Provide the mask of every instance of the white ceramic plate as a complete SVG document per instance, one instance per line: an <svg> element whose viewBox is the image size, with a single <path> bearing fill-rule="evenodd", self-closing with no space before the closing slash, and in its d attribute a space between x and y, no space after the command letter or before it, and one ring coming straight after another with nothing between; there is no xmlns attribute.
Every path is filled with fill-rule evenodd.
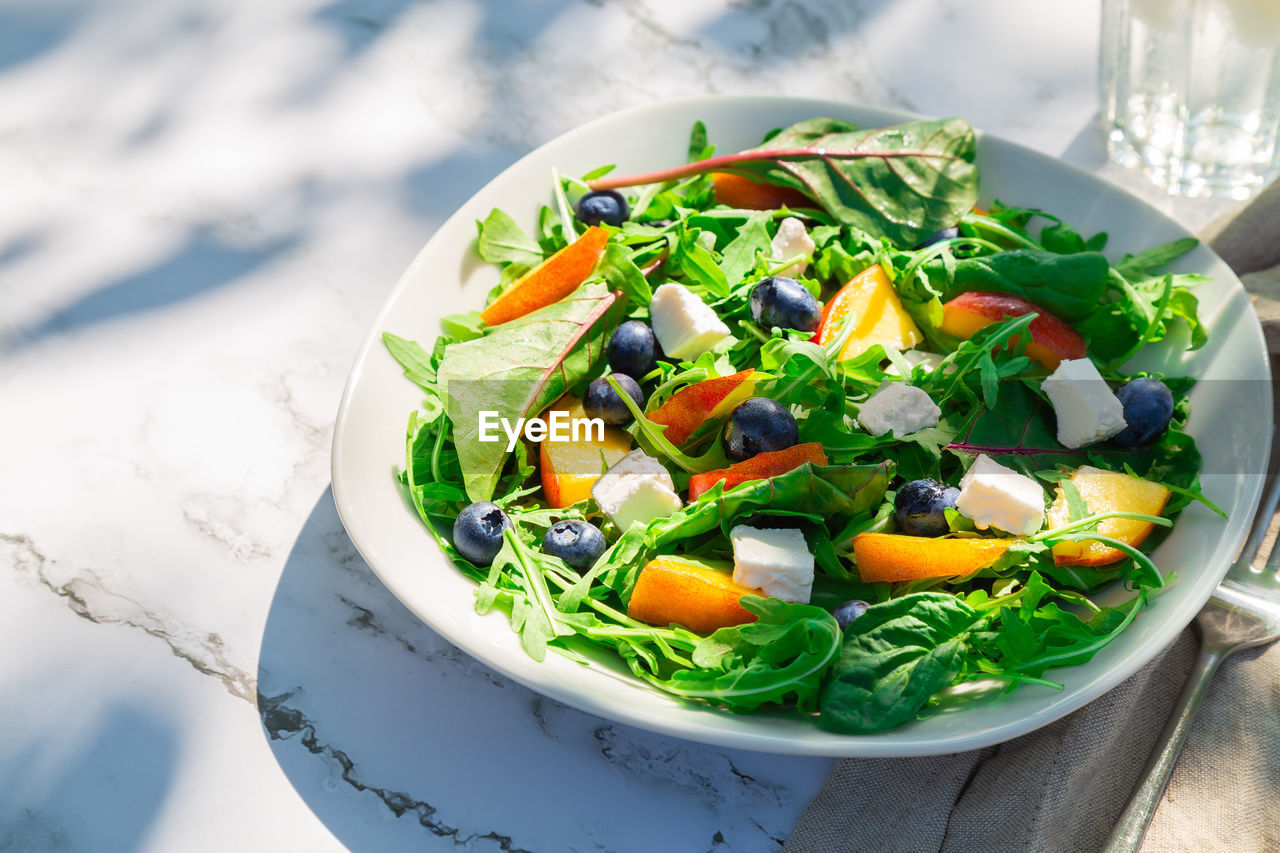
<svg viewBox="0 0 1280 853"><path fill-rule="evenodd" d="M1155 558L1178 578L1123 635L1087 664L1050 673L1067 686L1061 691L1030 686L965 704L961 709L875 735L841 736L820 730L810 721L770 714L738 715L680 702L636 681L617 665L581 666L552 653L541 664L527 657L503 614L475 615L472 584L447 561L402 496L393 474L403 465L406 421L421 397L379 341L384 330L431 345L444 314L478 308L498 274L474 254L475 222L499 206L532 231L537 208L551 199L551 168L578 175L605 163L615 163L623 174L683 163L691 124L702 119L720 152L752 147L768 129L816 116L835 116L866 126L892 125L916 116L828 101L766 96L697 98L647 106L595 120L540 147L502 173L458 210L427 243L393 290L359 350L337 417L332 459L333 491L342 520L359 551L390 590L432 627L465 651L530 688L585 711L667 734L720 745L775 752L832 756L902 756L946 753L986 746L1032 731L1087 703L1128 677L1169 643L1206 601L1240 545L1259 496L1272 431L1269 372L1260 325L1238 280L1218 257L1202 246L1176 264L1179 271L1207 273L1215 280L1201 289L1201 315L1211 330L1210 346L1192 354L1171 347L1151 357L1173 372L1237 382L1202 382L1196 390L1190 428L1205 455L1204 491L1231 515L1224 522L1197 504L1186 510ZM988 135L980 139L981 200L1048 209L1087 233L1109 231L1108 253L1115 257L1187 234L1179 225L1118 188L1051 158Z"/></svg>

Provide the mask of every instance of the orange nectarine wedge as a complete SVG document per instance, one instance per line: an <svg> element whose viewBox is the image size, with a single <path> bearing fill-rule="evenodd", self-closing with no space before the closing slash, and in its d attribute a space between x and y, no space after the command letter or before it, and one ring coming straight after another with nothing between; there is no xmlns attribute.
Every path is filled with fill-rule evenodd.
<svg viewBox="0 0 1280 853"><path fill-rule="evenodd" d="M996 292L972 291L958 295L943 305L944 313L940 331L966 340L989 324L1031 313L1039 314L1029 325L1031 339L1025 351L1027 356L1050 370L1055 370L1063 359L1077 359L1085 357L1086 350L1084 338L1064 321L1031 302L1015 295Z"/></svg>
<svg viewBox="0 0 1280 853"><path fill-rule="evenodd" d="M726 468L693 475L689 482L689 501L695 500L718 482L724 481L725 492L747 481L773 477L786 473L807 462L824 467L829 462L819 442L802 443L780 451L760 453L753 457Z"/></svg>
<svg viewBox="0 0 1280 853"><path fill-rule="evenodd" d="M751 396L755 386L754 370L749 369L729 376L706 379L682 388L646 417L653 422L668 427L663 434L673 445L683 444L701 424L710 419L723 416L738 403Z"/></svg>
<svg viewBox="0 0 1280 853"><path fill-rule="evenodd" d="M604 253L609 236L608 231L593 225L582 235L519 278L490 305L481 312L481 319L489 326L500 325L557 302L576 290L590 275Z"/></svg>
<svg viewBox="0 0 1280 853"><path fill-rule="evenodd" d="M866 582L883 581L891 582L933 578L965 576L991 565L1005 552L1014 540L983 538L930 538L897 534L863 533L853 539L854 557L861 580Z"/></svg>
<svg viewBox="0 0 1280 853"><path fill-rule="evenodd" d="M544 440L539 442L540 472L545 501L552 507L562 508L590 497L590 488L608 466L613 465L630 451L632 443L630 435L622 429L605 426L603 440L597 440L595 432L567 442ZM553 410L565 411L574 420L586 418L581 401L567 394L551 406L543 416L545 420Z"/></svg>
<svg viewBox="0 0 1280 853"><path fill-rule="evenodd" d="M675 556L660 556L646 564L636 581L628 606L628 616L643 622L663 626L675 623L700 633L709 633L717 629L756 621L756 616L741 606L739 600L742 595L765 595L762 591L735 583L730 572L705 563Z"/></svg>
<svg viewBox="0 0 1280 853"><path fill-rule="evenodd" d="M874 264L848 282L824 306L814 340L822 346L837 337L846 318L855 325L841 350L840 359L849 359L877 344L898 350L906 350L922 342L924 338L915 322L905 310L899 297L883 268L878 264Z"/></svg>
<svg viewBox="0 0 1280 853"><path fill-rule="evenodd" d="M1069 479L1087 503L1091 513L1114 512L1131 512L1156 516L1162 513L1170 497L1170 490L1159 484L1124 473L1083 466L1073 473ZM1058 543L1052 547L1055 565L1101 566L1117 562L1127 556L1123 551L1097 541L1084 540ZM1111 518L1099 522L1096 532L1138 548L1156 527L1153 523L1134 519ZM1057 497L1047 513L1049 528L1059 527L1068 523L1070 513L1060 486Z"/></svg>
<svg viewBox="0 0 1280 853"><path fill-rule="evenodd" d="M755 181L736 174L721 172L716 172L711 174L716 200L720 203L739 209L760 210L778 209L785 206L791 208L811 208L817 206L814 201L795 189Z"/></svg>

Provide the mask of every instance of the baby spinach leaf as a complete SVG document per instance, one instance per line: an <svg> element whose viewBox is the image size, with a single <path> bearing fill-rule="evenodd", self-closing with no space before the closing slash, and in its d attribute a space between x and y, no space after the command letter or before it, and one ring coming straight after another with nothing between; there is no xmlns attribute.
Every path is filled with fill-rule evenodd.
<svg viewBox="0 0 1280 853"><path fill-rule="evenodd" d="M873 605L848 627L842 649L825 682L820 696L820 726L836 732L860 734L888 729L913 719L935 693L952 684L963 669L966 634L983 619L981 613L953 595L922 591Z"/></svg>
<svg viewBox="0 0 1280 853"><path fill-rule="evenodd" d="M543 260L543 251L537 242L528 237L508 214L495 208L490 213L484 221L477 223L479 233L477 245L478 252L483 259L491 263L516 264L530 268Z"/></svg>
<svg viewBox="0 0 1280 853"><path fill-rule="evenodd" d="M649 679L655 686L678 696L702 699L740 713L751 711L766 703L793 703L801 712L815 709L822 675L840 650L841 634L833 615L818 607L756 596L743 596L740 604L758 617L756 622L717 630L694 648L693 661L698 668L676 671L669 679Z"/></svg>
<svg viewBox="0 0 1280 853"><path fill-rule="evenodd" d="M735 154L718 156L658 172L591 181L593 189L607 189L658 182L714 171L725 171L799 190L815 200L841 224L854 226L876 237L884 237L899 245L912 246L942 228L954 225L977 201L976 139L972 126L960 119L920 121L865 131L838 119L818 118L797 123L771 136L762 146Z"/></svg>
<svg viewBox="0 0 1280 853"><path fill-rule="evenodd" d="M945 301L965 291L997 291L1021 297L1065 320L1076 320L1092 313L1106 292L1110 267L1105 257L1099 253L1082 251L1072 254L1059 254L1046 250L1018 249L983 256L955 259L953 274L949 274L941 258L923 265L933 283L945 282L940 297Z"/></svg>
<svg viewBox="0 0 1280 853"><path fill-rule="evenodd" d="M609 335L618 324L623 304L619 293L609 291L602 283L587 283L566 299L498 327L484 337L447 346L437 376L446 388L455 443L468 496L473 500L489 500L507 456L505 436L495 441L480 441L480 411L492 411L514 423L519 418L534 417L572 386L591 375L598 366Z"/></svg>

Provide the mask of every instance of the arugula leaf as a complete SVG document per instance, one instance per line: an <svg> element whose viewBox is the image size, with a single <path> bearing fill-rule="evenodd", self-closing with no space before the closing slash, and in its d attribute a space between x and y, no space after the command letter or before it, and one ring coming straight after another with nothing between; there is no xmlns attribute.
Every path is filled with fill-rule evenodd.
<svg viewBox="0 0 1280 853"><path fill-rule="evenodd" d="M436 389L436 370L429 355L417 342L400 337L385 331L382 337L384 344L390 353L403 368L405 376L421 388L434 393Z"/></svg>
<svg viewBox="0 0 1280 853"><path fill-rule="evenodd" d="M670 261L688 281L694 292L704 292L717 297L727 297L730 292L729 282L710 250L699 241L699 236L704 233L711 237L710 232L704 232L694 228L684 228L671 251Z"/></svg>
<svg viewBox="0 0 1280 853"><path fill-rule="evenodd" d="M441 322L445 335L455 341L464 341L482 337L487 329L478 311L466 311L445 316Z"/></svg>
<svg viewBox="0 0 1280 853"><path fill-rule="evenodd" d="M755 266L759 255L769 256L771 249L771 240L767 227L772 218L771 211L751 214L738 230L736 235L724 249L719 266L726 280L732 284L740 283Z"/></svg>
<svg viewBox="0 0 1280 853"><path fill-rule="evenodd" d="M1078 522L1090 515L1089 508L1087 502L1073 482L1068 477L1059 481L1058 486L1064 497L1068 511L1068 523Z"/></svg>
<svg viewBox="0 0 1280 853"><path fill-rule="evenodd" d="M879 507L893 470L892 462L886 461L876 465L842 466L816 466L806 463L789 472L767 479L749 481L726 491L722 480L693 502L670 516L652 521L646 526L633 526L603 555L596 568L602 581L627 601L639 571L649 554L669 551L676 543L720 529L725 535L737 519L756 513L803 516L820 522L829 519L845 520L871 514Z"/></svg>
<svg viewBox="0 0 1280 853"><path fill-rule="evenodd" d="M566 299L498 327L483 338L447 345L437 378L446 386L454 439L468 496L473 500L489 500L507 456L505 440L480 441L480 411L494 411L511 421L537 415L569 388L590 376L599 364L609 335L619 322L622 306L621 295L598 283L586 283Z"/></svg>
<svg viewBox="0 0 1280 853"><path fill-rule="evenodd" d="M1197 246L1198 240L1188 237L1172 241L1123 258L1112 273L1109 285L1112 300L1095 313L1076 324L1076 328L1088 339L1090 352L1103 359L1119 362L1125 361L1147 343L1161 340L1167 335L1171 320L1181 320L1189 328L1192 349L1198 349L1207 342L1207 334L1198 317L1198 300L1189 289L1208 279L1203 276L1190 274L1159 275L1157 271Z"/></svg>
<svg viewBox="0 0 1280 853"><path fill-rule="evenodd" d="M646 277L636 265L626 247L616 242L610 241L607 245L604 253L594 272L594 276L603 277L611 289L621 292L629 302L646 310L652 298L652 290Z"/></svg>
<svg viewBox="0 0 1280 853"><path fill-rule="evenodd" d="M766 704L792 701L801 712L815 709L822 676L840 650L842 634L832 614L818 607L751 595L740 598L742 606L758 616L755 622L717 630L694 648L693 661L698 668L675 671L669 679L649 678L650 682L664 691L683 697L703 699L742 714Z"/></svg>
<svg viewBox="0 0 1280 853"><path fill-rule="evenodd" d="M479 254L485 261L503 264L515 264L525 267L531 267L543 261L543 251L537 242L528 237L510 216L496 207L489 214L484 221L477 223L479 233L477 246Z"/></svg>
<svg viewBox="0 0 1280 853"><path fill-rule="evenodd" d="M1184 237L1141 251L1136 254L1127 254L1116 267L1118 273L1130 281L1134 281L1152 275L1154 271L1170 263L1199 246L1199 240L1193 237Z"/></svg>
<svg viewBox="0 0 1280 853"><path fill-rule="evenodd" d="M708 136L705 124L701 120L695 121L691 129L688 150L688 161L693 162L710 156L708 149Z"/></svg>
<svg viewBox="0 0 1280 853"><path fill-rule="evenodd" d="M1165 379L1175 399L1174 416L1169 427L1156 442L1146 448L1132 448L1106 443L1070 450L1057 443L1055 421L1050 407L1031 386L1036 380L1004 382L1001 388L1001 402L998 410L980 405L967 426L946 449L967 455L985 454L1032 477L1039 471L1058 467L1075 468L1086 464L1110 470L1121 470L1126 464L1138 476L1188 489L1194 486L1200 467L1200 456L1193 439L1183 431L1190 411L1185 395L1191 383Z"/></svg>
<svg viewBox="0 0 1280 853"><path fill-rule="evenodd" d="M935 693L952 684L962 670L966 651L965 636L983 618L981 613L953 595L923 591L870 606L865 613L849 625L839 657L829 674L820 696L820 726L840 733L861 734L889 729L913 719Z"/></svg>
<svg viewBox="0 0 1280 853"><path fill-rule="evenodd" d="M797 123L770 137L762 146L735 154L718 156L658 172L592 181L592 189L610 189L669 180L714 171L726 171L798 190L817 200L836 220L901 245L915 245L928 236L959 221L977 200L976 140L972 126L960 119L915 122L865 131L838 119L819 118Z"/></svg>

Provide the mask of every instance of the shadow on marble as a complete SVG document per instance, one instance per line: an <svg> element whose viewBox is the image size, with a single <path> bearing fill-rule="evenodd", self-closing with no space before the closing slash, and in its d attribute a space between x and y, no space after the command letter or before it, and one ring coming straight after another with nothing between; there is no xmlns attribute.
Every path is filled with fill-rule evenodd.
<svg viewBox="0 0 1280 853"><path fill-rule="evenodd" d="M142 849L171 785L178 758L177 735L170 725L141 703L109 707L91 730L54 729L42 740L25 743L7 764L0 778L0 850L27 851L50 850L88 850L117 853Z"/></svg>
<svg viewBox="0 0 1280 853"><path fill-rule="evenodd" d="M7 266L19 263L37 252L45 241L45 237L34 230L30 230L21 233L4 243L0 244L0 272Z"/></svg>
<svg viewBox="0 0 1280 853"><path fill-rule="evenodd" d="M338 519L331 491L325 491L304 524L286 562L268 614L259 655L258 705L266 742L299 796L345 847L356 852L463 846L478 850L710 850L776 851L830 767L827 760L756 754L703 746L618 725L544 698L483 665L440 637L391 595L359 556ZM628 805L639 800L667 815L667 822L654 822Z"/></svg>
<svg viewBox="0 0 1280 853"><path fill-rule="evenodd" d="M16 4L8 6L0 15L0 74L34 61L65 43L86 16L88 10L85 4L76 2L53 2L37 0L21 0Z"/></svg>
<svg viewBox="0 0 1280 853"><path fill-rule="evenodd" d="M407 211L417 217L434 222L443 222L486 184L527 152L523 150L468 148L451 152L441 157L420 163L407 171L400 185L402 203Z"/></svg>
<svg viewBox="0 0 1280 853"><path fill-rule="evenodd" d="M35 343L49 336L168 307L233 283L267 265L301 241L297 233L273 237L264 243L250 246L235 245L224 240L210 228L196 228L167 256L147 268L106 283L69 304L59 308L35 326L17 331L9 338L0 338L0 349L13 351Z"/></svg>

